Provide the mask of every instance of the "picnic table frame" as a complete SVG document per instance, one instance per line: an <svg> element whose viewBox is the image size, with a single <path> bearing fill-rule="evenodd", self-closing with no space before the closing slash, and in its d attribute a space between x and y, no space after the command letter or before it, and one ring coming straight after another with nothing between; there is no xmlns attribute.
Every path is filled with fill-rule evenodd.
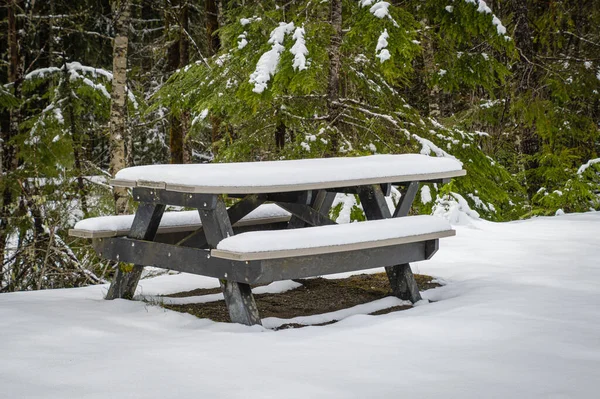
<svg viewBox="0 0 600 399"><path fill-rule="evenodd" d="M94 239L94 245L99 254L105 258L134 264L133 269L119 268L107 294L106 299L132 298L143 269L143 265L155 265L179 271L201 274L219 278L232 321L250 325L260 323L260 317L249 285L287 278L298 278L303 276L285 275L284 271L295 268L280 268L281 260L244 262L246 274L241 275L234 261L212 257L209 250L197 249L206 245L214 249L221 240L233 234L233 224L265 202L273 202L293 214L286 227L299 228L307 226L318 226L336 223L327 216L337 192L358 194L368 220L406 216L417 192L419 182L407 182L395 211L392 215L384 198L391 184L348 187L339 189L247 195L227 210L221 195L178 193L162 189L135 187L133 191L134 198L140 201L129 236ZM401 254L407 262L385 267L393 294L399 298L415 302L422 299L408 261L421 260L420 254L425 253L425 260L437 251L437 240L431 240L424 243L411 243L389 247L313 256L311 262L313 271L304 271L309 274L320 275L346 270L354 263L359 271L371 262L380 263L384 259L398 259ZM197 208L200 214L203 227L188 235L196 237L193 247L185 246L185 239L177 245L152 242L167 204ZM270 278L261 275L265 268L271 269ZM289 264L296 262L297 257L284 260ZM437 179L429 182L444 183L447 179ZM283 270L279 275L273 275L273 270Z"/></svg>
<svg viewBox="0 0 600 399"><path fill-rule="evenodd" d="M132 298L145 265L219 278L231 321L249 325L262 324L250 285L371 268L384 265L394 296L414 302L422 299L410 267L410 262L428 259L438 250L438 237L425 237L418 241L398 241L386 246L354 248L341 251L271 259L265 258L239 260L211 255L220 241L234 234L233 225L264 203L272 202L290 213L291 217L283 227L290 229L337 224L328 215L337 193L356 194L360 200L367 220L394 218L407 216L417 193L420 182L445 184L453 177L465 175L465 171L461 169L436 173L410 174L393 177L376 177L355 180L344 186L340 181L304 185L292 184L267 187L239 187L232 189L224 187L174 186L158 182L113 180L112 185L131 187L134 201L139 202L129 234L125 237L93 238L93 244L100 257L130 264L119 266L105 299ZM170 240L159 242L155 241L162 215L168 205L197 209L202 226L193 232L186 232L183 237L172 235ZM402 195L392 214L384 198L390 194L392 186L399 186ZM227 209L222 194L240 199ZM255 226L260 229L266 226Z"/></svg>

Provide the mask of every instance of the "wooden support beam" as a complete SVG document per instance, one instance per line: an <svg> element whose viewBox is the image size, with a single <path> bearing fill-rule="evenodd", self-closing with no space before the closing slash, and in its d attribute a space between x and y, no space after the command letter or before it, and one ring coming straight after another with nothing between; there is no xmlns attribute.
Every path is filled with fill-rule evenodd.
<svg viewBox="0 0 600 399"><path fill-rule="evenodd" d="M419 182L410 182L406 188L401 191L401 196L400 201L396 207L393 217L400 217L407 216L418 191L419 186Z"/></svg>
<svg viewBox="0 0 600 399"><path fill-rule="evenodd" d="M232 322L234 322L248 325L261 324L260 316L249 285L229 280L221 279L220 281L222 289ZM233 235L233 231L226 207L222 199L218 196L214 195L214 201L215 205L214 209L203 209L199 211L207 242L211 248L216 248L219 242L223 239Z"/></svg>
<svg viewBox="0 0 600 399"><path fill-rule="evenodd" d="M264 203L265 199L264 196L256 195L248 195L236 203L227 210L231 225L233 225ZM190 233L179 241L177 245L191 246L199 248L204 247L208 244L204 232L203 227L201 227Z"/></svg>
<svg viewBox="0 0 600 399"><path fill-rule="evenodd" d="M248 195L227 209L228 215L231 225L233 225L249 214L256 209L266 201L266 196L262 195Z"/></svg>
<svg viewBox="0 0 600 399"><path fill-rule="evenodd" d="M309 206L313 199L313 195L312 191L306 191L301 193L297 193L297 197L288 201L282 201L285 202L292 203L296 203L305 206ZM303 219L292 213L292 216L288 222L287 229L293 229L306 227L307 222Z"/></svg>
<svg viewBox="0 0 600 399"><path fill-rule="evenodd" d="M287 192L279 193L271 193L263 194L266 198L267 201L274 202L279 202L298 203L307 204L311 203L313 194L313 190L308 190L304 191Z"/></svg>
<svg viewBox="0 0 600 399"><path fill-rule="evenodd" d="M202 249L162 243L152 241L136 240L124 237L94 239L93 244L96 251L102 258L130 263L142 264L146 266L153 266L182 272L235 281L252 283L259 278L261 273L260 262L253 261L245 262L232 261L210 256L210 249Z"/></svg>
<svg viewBox="0 0 600 399"><path fill-rule="evenodd" d="M380 186L384 195L385 196L387 197L391 195L391 190L392 184L390 183L384 183L380 185Z"/></svg>
<svg viewBox="0 0 600 399"><path fill-rule="evenodd" d="M165 205L159 204L141 203L137 209L129 235L129 237L150 241L154 239L160 223L160 221L165 209ZM141 264L135 264L130 268L123 264L119 264L114 278L109 289L105 299L110 300L119 298L132 299L143 270L143 263Z"/></svg>
<svg viewBox="0 0 600 399"><path fill-rule="evenodd" d="M386 219L392 216L380 185L372 185L370 186L362 186L359 192L359 197L367 220L373 220Z"/></svg>
<svg viewBox="0 0 600 399"><path fill-rule="evenodd" d="M124 237L93 239L94 249L102 258L157 267L189 273L229 280L229 283L260 284L275 281L310 277L365 269L371 267L380 267L429 259L438 248L438 239L341 252L319 254L295 257L242 261L224 259L209 255L211 250L177 246L152 241L136 240Z"/></svg>
<svg viewBox="0 0 600 399"><path fill-rule="evenodd" d="M409 300L414 303L422 299L415 280L408 262L386 267L386 271L394 295L405 300ZM380 185L373 185L371 186L365 186L360 189L359 196L363 209L368 220L374 220L388 218L392 216L384 196ZM411 182L408 186L405 194L402 195L401 200L394 213L394 217L398 217L400 212L408 212L411 206L418 188L418 182Z"/></svg>
<svg viewBox="0 0 600 399"><path fill-rule="evenodd" d="M311 204L312 208L319 212L322 216L328 216L331 208L337 194L333 192L329 192L326 190L319 190Z"/></svg>
<svg viewBox="0 0 600 399"><path fill-rule="evenodd" d="M323 215L308 205L292 203L277 202L277 205L286 210L299 219L311 226L331 225L336 223L328 217Z"/></svg>
<svg viewBox="0 0 600 399"><path fill-rule="evenodd" d="M173 191L168 191L158 188L135 187L132 189L134 201L136 201L154 204L165 204L200 209L214 209L216 205L216 197L210 194L190 193L177 192Z"/></svg>

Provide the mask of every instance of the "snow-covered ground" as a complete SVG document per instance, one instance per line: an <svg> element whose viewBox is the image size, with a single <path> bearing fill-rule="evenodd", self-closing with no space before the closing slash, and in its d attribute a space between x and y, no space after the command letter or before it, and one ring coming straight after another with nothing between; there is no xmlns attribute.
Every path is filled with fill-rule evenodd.
<svg viewBox="0 0 600 399"><path fill-rule="evenodd" d="M373 398L411 397L428 398L597 398L600 375L600 212L498 224L475 220L457 227L457 236L441 240L441 249L432 260L414 264L413 271L436 276L448 285L423 293L426 298L436 301L406 311L377 316L354 314L333 325L279 331L212 322L138 302L101 300L107 286L0 295L0 397L7 398ZM197 276L173 275L142 281L142 294L152 295L215 285L216 281Z"/></svg>

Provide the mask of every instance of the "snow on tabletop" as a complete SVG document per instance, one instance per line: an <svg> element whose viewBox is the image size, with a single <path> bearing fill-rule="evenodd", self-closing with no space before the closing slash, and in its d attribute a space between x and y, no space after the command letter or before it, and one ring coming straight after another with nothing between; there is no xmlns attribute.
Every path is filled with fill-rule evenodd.
<svg viewBox="0 0 600 399"><path fill-rule="evenodd" d="M117 216L105 216L85 219L76 223L74 228L75 230L96 231L121 231L130 229L135 215L119 215ZM165 212L162 217L159 228L194 225L200 225L201 223L198 211ZM276 217L285 217L290 216L290 213L284 210L275 204L263 204L245 216L242 220L262 219Z"/></svg>
<svg viewBox="0 0 600 399"><path fill-rule="evenodd" d="M279 251L342 245L386 240L390 239L428 234L451 230L451 226L446 219L425 215L419 215L410 217L386 219L338 225L331 225L282 231L258 231L238 234L227 238L219 242L216 249L239 253L249 253Z"/></svg>
<svg viewBox="0 0 600 399"><path fill-rule="evenodd" d="M449 173L454 176L462 175L462 166L457 160L445 157L434 157L418 154L382 154L362 157L331 158L235 163L196 164L179 165L175 164L139 166L122 169L115 176L116 180L134 182L141 181L166 183L170 185L195 186L209 193L211 189L221 189L223 193L248 192L257 187L265 188L282 186L332 184L339 186L359 180L391 180L404 181L401 176L430 175Z"/></svg>
<svg viewBox="0 0 600 399"><path fill-rule="evenodd" d="M333 325L276 331L215 322L136 301L103 301L108 285L69 289L0 294L0 384L4 398L72 399L143 398L181 399L190 398L325 398L332 399L393 398L401 395L422 398L597 398L600 363L600 245L600 212L536 218L512 223L493 223L475 219L470 226L457 226L457 236L444 242L431 260L411 264L413 271L433 276L449 284L421 293L430 302L405 311L376 316L352 315ZM217 287L218 280L186 273L141 280L144 295Z"/></svg>

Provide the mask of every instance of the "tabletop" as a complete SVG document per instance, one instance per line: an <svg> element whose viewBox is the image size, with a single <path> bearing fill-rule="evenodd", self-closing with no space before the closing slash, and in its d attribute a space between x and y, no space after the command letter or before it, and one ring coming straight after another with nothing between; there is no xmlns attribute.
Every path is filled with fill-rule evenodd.
<svg viewBox="0 0 600 399"><path fill-rule="evenodd" d="M453 158L428 156L419 154L384 154L360 157L330 158L232 163L149 165L125 168L118 172L110 184L120 187L145 187L177 192L213 194L254 194L309 190L386 183L397 183L451 178L465 175L461 162Z"/></svg>

